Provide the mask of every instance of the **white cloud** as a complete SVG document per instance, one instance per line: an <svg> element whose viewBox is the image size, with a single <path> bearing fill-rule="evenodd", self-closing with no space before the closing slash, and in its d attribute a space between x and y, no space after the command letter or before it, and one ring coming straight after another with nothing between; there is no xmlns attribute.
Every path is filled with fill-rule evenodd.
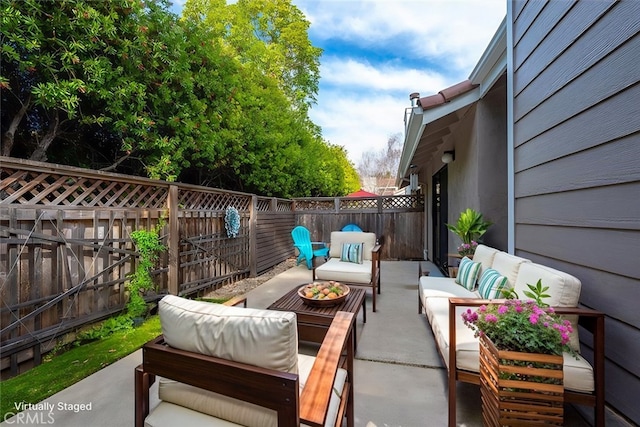
<svg viewBox="0 0 640 427"><path fill-rule="evenodd" d="M304 13L312 24L312 31L317 38L328 39L337 38L370 46L397 38L406 38L409 43L405 46L398 46L399 50L412 53L416 60L433 57L439 57L453 64L464 67L472 67L478 59L506 13L506 0L335 0L331 1L303 0L292 0Z"/></svg>
<svg viewBox="0 0 640 427"><path fill-rule="evenodd" d="M359 99L349 96L344 96L339 92L333 91L322 95L323 108L314 108L310 114L312 120L322 126L324 138L333 144L344 146L348 151L350 160L356 165L365 151L378 151L385 148L389 136L398 133L403 134L404 124L403 112L408 103L396 97L390 96L377 96L374 103L365 98ZM331 101L325 103L325 98ZM378 104L379 102L383 104L383 108Z"/></svg>
<svg viewBox="0 0 640 427"><path fill-rule="evenodd" d="M414 69L387 63L379 66L349 58L328 57L322 59L321 70L322 82L327 85L334 86L343 86L351 91L364 90L370 94L378 90L391 91L404 91L408 95L415 87L418 82L427 88L441 89L448 79L434 71Z"/></svg>
<svg viewBox="0 0 640 427"><path fill-rule="evenodd" d="M363 151L383 149L390 135L404 132L404 111L410 104L408 96L414 91L426 96L466 79L482 54L506 13L506 0L293 0L311 23L310 36L315 45L345 48L329 52L321 58L321 78L318 102L310 112L311 119L322 128L324 138L331 143L344 146L348 150L350 160L357 166Z"/></svg>
<svg viewBox="0 0 640 427"><path fill-rule="evenodd" d="M409 106L409 93L414 90L418 81L427 93L434 93L449 85L445 77L429 70L420 70L400 67L389 64L378 67L354 59L333 57L322 61L321 70L323 84L318 96L318 104L313 107L310 114L312 121L322 127L324 138L333 144L344 146L348 150L349 158L356 166L365 151L378 151L386 147L388 137L399 132L403 137L405 108Z"/></svg>

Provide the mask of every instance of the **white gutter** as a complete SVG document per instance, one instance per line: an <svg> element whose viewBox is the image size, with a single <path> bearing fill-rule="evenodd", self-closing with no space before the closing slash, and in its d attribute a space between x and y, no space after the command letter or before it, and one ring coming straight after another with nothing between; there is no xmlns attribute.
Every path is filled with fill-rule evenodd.
<svg viewBox="0 0 640 427"><path fill-rule="evenodd" d="M416 106L412 110L405 128L405 137L403 145L403 149L396 178L396 186L401 189L404 178L408 171L412 159L418 146L424 127L422 118L423 112L422 107Z"/></svg>
<svg viewBox="0 0 640 427"><path fill-rule="evenodd" d="M469 80L474 84L480 84L480 98L482 98L494 85L499 78L506 72L507 58L507 51L506 36L507 32L506 23L506 17L505 17L470 75Z"/></svg>

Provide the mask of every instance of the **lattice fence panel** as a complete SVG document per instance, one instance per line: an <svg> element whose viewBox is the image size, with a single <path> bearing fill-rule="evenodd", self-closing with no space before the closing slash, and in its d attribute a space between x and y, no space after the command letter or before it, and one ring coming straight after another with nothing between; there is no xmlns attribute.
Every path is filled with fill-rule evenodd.
<svg viewBox="0 0 640 427"><path fill-rule="evenodd" d="M180 209L189 210L218 211L224 211L228 206L232 206L241 211L249 211L251 203L251 196L223 192L190 190L181 190L178 197Z"/></svg>
<svg viewBox="0 0 640 427"><path fill-rule="evenodd" d="M341 198L340 201L340 210L352 210L373 209L377 209L378 205L378 198Z"/></svg>
<svg viewBox="0 0 640 427"><path fill-rule="evenodd" d="M297 211L335 211L335 199L296 199L294 202L296 212Z"/></svg>
<svg viewBox="0 0 640 427"><path fill-rule="evenodd" d="M258 198L256 204L256 210L259 212L266 212L271 210L272 203L271 199L265 198Z"/></svg>
<svg viewBox="0 0 640 427"><path fill-rule="evenodd" d="M291 212L293 209L293 203L289 200L279 200L277 201L276 210L279 212Z"/></svg>
<svg viewBox="0 0 640 427"><path fill-rule="evenodd" d="M116 181L99 177L86 177L69 174L28 170L14 169L3 165L0 183L0 204L19 204L57 206L127 208L131 207L152 209L162 207L166 204L167 192L167 187L158 186L151 183Z"/></svg>
<svg viewBox="0 0 640 427"><path fill-rule="evenodd" d="M401 196L385 197L382 200L382 210L405 209L417 209L421 210L424 209L424 198L420 196L414 195L409 195L405 196Z"/></svg>

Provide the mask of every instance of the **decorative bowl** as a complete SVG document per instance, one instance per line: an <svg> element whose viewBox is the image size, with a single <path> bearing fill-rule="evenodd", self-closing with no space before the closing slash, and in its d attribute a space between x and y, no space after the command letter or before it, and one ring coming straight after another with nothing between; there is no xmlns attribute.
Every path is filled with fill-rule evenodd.
<svg viewBox="0 0 640 427"><path fill-rule="evenodd" d="M335 281L317 281L303 286L298 290L298 294L304 303L310 306L319 307L331 307L342 303L346 298L350 291L348 286Z"/></svg>

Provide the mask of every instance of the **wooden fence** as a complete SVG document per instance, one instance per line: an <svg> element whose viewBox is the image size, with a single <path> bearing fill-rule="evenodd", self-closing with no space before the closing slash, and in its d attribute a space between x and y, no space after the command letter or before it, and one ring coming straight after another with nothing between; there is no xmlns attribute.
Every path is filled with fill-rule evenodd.
<svg viewBox="0 0 640 427"><path fill-rule="evenodd" d="M352 223L357 225L364 231L375 232L382 244L381 258L387 260L397 260L422 259L424 244L423 234L424 226L424 198L420 195L403 195L401 196L385 196L354 198L343 197L339 198L302 198L294 199L297 224L303 225L310 230L313 240L329 242L331 231L340 230L346 225Z"/></svg>
<svg viewBox="0 0 640 427"><path fill-rule="evenodd" d="M130 236L134 230L155 228L160 222L163 242L168 249L162 255L153 274L159 294L200 295L243 278L259 274L294 255L290 231L297 224L307 225L314 237L329 242L331 232L350 222L358 223L365 231L375 231L384 242L382 259L410 259L420 257L422 252L423 199L419 196L402 196L355 199L329 198L288 200L148 179L4 157L0 157L0 322L0 345L2 378L13 376L41 362L42 355L54 347L58 340L82 327L122 311L128 298L126 288L128 277L136 268L138 255ZM231 206L238 210L241 224L239 235L233 239L227 236L224 217L226 209Z"/></svg>
<svg viewBox="0 0 640 427"><path fill-rule="evenodd" d="M201 294L250 275L254 276L293 255L289 233L295 222L291 200L258 197L254 195L172 183L9 158L0 158L0 276L1 362L3 377L19 374L21 365L39 364L43 354L56 345L56 339L86 324L101 320L122 310L127 300L125 285L129 274L135 270L137 259L136 249L130 238L131 232L141 228L150 229L163 222L162 237L167 248L153 273L158 292L185 295ZM241 223L239 236L227 238L224 219L225 212L230 205L239 211Z"/></svg>

